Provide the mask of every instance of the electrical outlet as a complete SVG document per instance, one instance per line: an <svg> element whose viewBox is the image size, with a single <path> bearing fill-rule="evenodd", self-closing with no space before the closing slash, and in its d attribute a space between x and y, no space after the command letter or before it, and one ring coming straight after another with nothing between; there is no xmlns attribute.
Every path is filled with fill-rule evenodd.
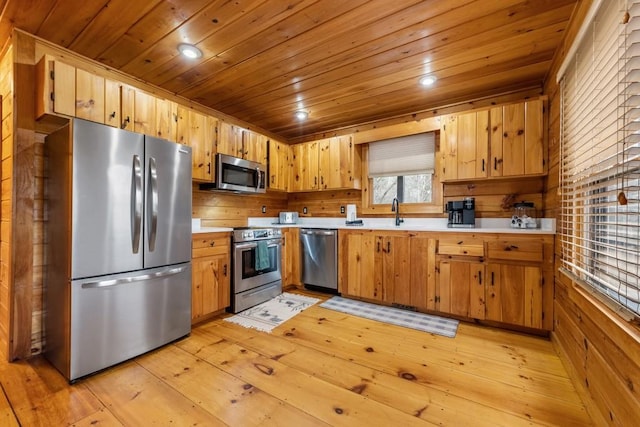
<svg viewBox="0 0 640 427"><path fill-rule="evenodd" d="M265 207L267 206L262 206L262 212L263 214L266 213L267 208Z"/></svg>
<svg viewBox="0 0 640 427"><path fill-rule="evenodd" d="M307 214L308 212L308 211L307 207L303 207L303 214Z"/></svg>
<svg viewBox="0 0 640 427"><path fill-rule="evenodd" d="M340 206L340 212L341 214L345 214L345 206Z"/></svg>

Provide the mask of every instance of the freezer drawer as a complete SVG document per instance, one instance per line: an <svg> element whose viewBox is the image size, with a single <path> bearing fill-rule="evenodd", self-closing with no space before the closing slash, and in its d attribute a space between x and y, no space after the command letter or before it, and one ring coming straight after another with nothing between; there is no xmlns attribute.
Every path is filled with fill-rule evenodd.
<svg viewBox="0 0 640 427"><path fill-rule="evenodd" d="M191 263L177 265L91 279L77 280L71 282L71 311L69 380L73 380L123 361L158 347L190 333L191 323Z"/></svg>

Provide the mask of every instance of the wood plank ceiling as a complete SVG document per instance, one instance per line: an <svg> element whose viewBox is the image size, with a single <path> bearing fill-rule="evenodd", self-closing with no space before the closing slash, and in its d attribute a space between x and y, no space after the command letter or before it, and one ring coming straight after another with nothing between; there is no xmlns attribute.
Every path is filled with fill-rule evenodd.
<svg viewBox="0 0 640 427"><path fill-rule="evenodd" d="M508 92L541 87L577 0L220 0L0 0L0 40L7 40L14 26L175 93L280 135L287 139L430 109L450 104ZM205 53L201 59L188 60L179 56L176 45L183 42L194 43ZM418 80L425 74L433 74L438 80L431 88L419 87ZM308 110L310 117L304 122L295 121L292 113L298 109Z"/></svg>

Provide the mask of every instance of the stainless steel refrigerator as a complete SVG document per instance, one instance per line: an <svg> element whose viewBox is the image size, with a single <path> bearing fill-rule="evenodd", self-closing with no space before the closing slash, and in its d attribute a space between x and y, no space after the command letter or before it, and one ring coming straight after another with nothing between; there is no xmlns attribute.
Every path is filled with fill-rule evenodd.
<svg viewBox="0 0 640 427"><path fill-rule="evenodd" d="M71 381L123 361L189 334L191 322L191 148L167 141L74 118L63 128L47 136L45 146L48 159L47 198L47 265L45 289L45 357Z"/></svg>

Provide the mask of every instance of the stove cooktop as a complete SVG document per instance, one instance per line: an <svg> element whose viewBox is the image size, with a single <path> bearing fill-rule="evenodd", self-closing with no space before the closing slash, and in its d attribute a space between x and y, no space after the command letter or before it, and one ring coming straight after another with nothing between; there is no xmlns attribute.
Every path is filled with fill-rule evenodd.
<svg viewBox="0 0 640 427"><path fill-rule="evenodd" d="M272 239L281 237L281 230L278 228L247 227L246 227L234 227L233 236L233 242L243 242L259 240Z"/></svg>

